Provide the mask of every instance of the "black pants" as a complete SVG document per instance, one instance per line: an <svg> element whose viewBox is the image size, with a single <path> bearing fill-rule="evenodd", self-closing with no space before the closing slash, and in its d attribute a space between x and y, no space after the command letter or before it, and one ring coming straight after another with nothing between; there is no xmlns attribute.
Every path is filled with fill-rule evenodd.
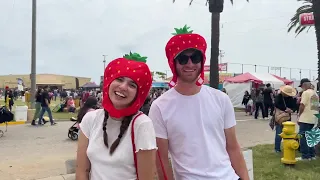
<svg viewBox="0 0 320 180"><path fill-rule="evenodd" d="M272 117L274 110L274 106L272 102L264 102L264 114L265 112L264 117L266 117L267 118L269 114L268 115L269 109L270 108L271 109L270 114Z"/></svg>
<svg viewBox="0 0 320 180"><path fill-rule="evenodd" d="M262 114L263 119L265 116L263 104L262 102L256 102L255 105L255 119L257 119L259 115L259 111L261 108Z"/></svg>

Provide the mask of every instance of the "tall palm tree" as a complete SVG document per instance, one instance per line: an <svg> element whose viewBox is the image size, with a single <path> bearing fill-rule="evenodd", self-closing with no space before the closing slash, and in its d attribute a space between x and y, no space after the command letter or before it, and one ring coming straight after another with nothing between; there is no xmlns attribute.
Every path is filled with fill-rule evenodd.
<svg viewBox="0 0 320 180"><path fill-rule="evenodd" d="M209 11L211 14L211 51L210 64L210 86L214 88L218 88L219 82L219 67L218 69L219 61L219 52L220 32L220 13L223 12L224 2L224 0L203 0L205 1L205 5L209 5ZM193 0L190 0L189 5L192 5ZM233 0L230 0L232 4L233 4ZM173 4L175 1L177 0L173 0Z"/></svg>
<svg viewBox="0 0 320 180"><path fill-rule="evenodd" d="M302 6L296 10L296 13L291 20L289 24L289 27L288 32L290 32L295 26L296 28L295 33L298 35L303 31L306 29L309 30L311 26L308 27L304 26L304 27L299 24L299 15L303 13L308 13L313 12L315 23L314 28L315 26L316 39L317 43L317 47L318 67L318 87L320 87L319 85L320 77L320 0L299 0L297 1L302 1L304 2ZM319 143L316 147L316 151L318 156L320 155L320 145ZM318 127L320 126L320 122L318 119Z"/></svg>

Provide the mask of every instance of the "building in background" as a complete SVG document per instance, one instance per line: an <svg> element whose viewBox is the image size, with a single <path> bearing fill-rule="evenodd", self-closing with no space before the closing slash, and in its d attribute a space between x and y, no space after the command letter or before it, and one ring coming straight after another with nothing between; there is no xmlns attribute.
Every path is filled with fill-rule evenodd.
<svg viewBox="0 0 320 180"><path fill-rule="evenodd" d="M74 76L63 75L51 74L37 74L36 79L36 83L37 87L41 87L47 85L54 88L63 89L76 89L91 81L91 78ZM18 86L18 81L22 81L25 88L30 88L31 84L30 75L26 74L28 75L0 75L0 88L5 88L6 85L10 88L17 88Z"/></svg>

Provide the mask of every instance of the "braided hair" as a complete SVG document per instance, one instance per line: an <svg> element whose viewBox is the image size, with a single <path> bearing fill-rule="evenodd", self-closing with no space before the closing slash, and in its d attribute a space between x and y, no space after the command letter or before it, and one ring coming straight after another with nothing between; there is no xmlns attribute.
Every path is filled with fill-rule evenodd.
<svg viewBox="0 0 320 180"><path fill-rule="evenodd" d="M132 119L133 115L129 115L131 116L126 116L122 121L120 128L120 132L117 138L113 143L110 148L110 152L109 150L110 155L112 155L119 144L122 137L128 128ZM103 135L104 143L107 148L109 148L108 140L108 136L106 127L107 125L107 121L109 117L108 111L104 110L105 114L103 124L103 128L102 126L103 131Z"/></svg>

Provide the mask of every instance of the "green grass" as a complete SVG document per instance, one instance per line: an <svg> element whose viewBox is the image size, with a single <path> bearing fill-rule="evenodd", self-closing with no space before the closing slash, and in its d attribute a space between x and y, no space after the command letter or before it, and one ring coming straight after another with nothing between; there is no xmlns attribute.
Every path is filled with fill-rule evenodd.
<svg viewBox="0 0 320 180"><path fill-rule="evenodd" d="M52 112L52 115L55 120L63 120L70 119L72 117L76 117L77 115L77 113L57 112L59 113ZM22 100L16 100L15 102L14 100L14 105L12 110L14 114L15 108L17 106L22 106L26 105L26 103L21 101ZM60 101L58 100L56 101L52 101L50 105L50 108L53 109L56 105L60 104ZM3 99L1 99L0 102L0 106L3 106L5 104ZM48 115L46 112L44 116L48 116ZM32 116L33 118L33 113Z"/></svg>
<svg viewBox="0 0 320 180"><path fill-rule="evenodd" d="M252 148L253 152L254 178L256 180L277 180L275 179L284 180L313 180L320 179L320 159L315 160L311 161L300 161L293 167L287 167L282 164L280 160L281 158L281 154L276 154L274 151L274 145L259 145ZM297 153L297 157L301 156Z"/></svg>

